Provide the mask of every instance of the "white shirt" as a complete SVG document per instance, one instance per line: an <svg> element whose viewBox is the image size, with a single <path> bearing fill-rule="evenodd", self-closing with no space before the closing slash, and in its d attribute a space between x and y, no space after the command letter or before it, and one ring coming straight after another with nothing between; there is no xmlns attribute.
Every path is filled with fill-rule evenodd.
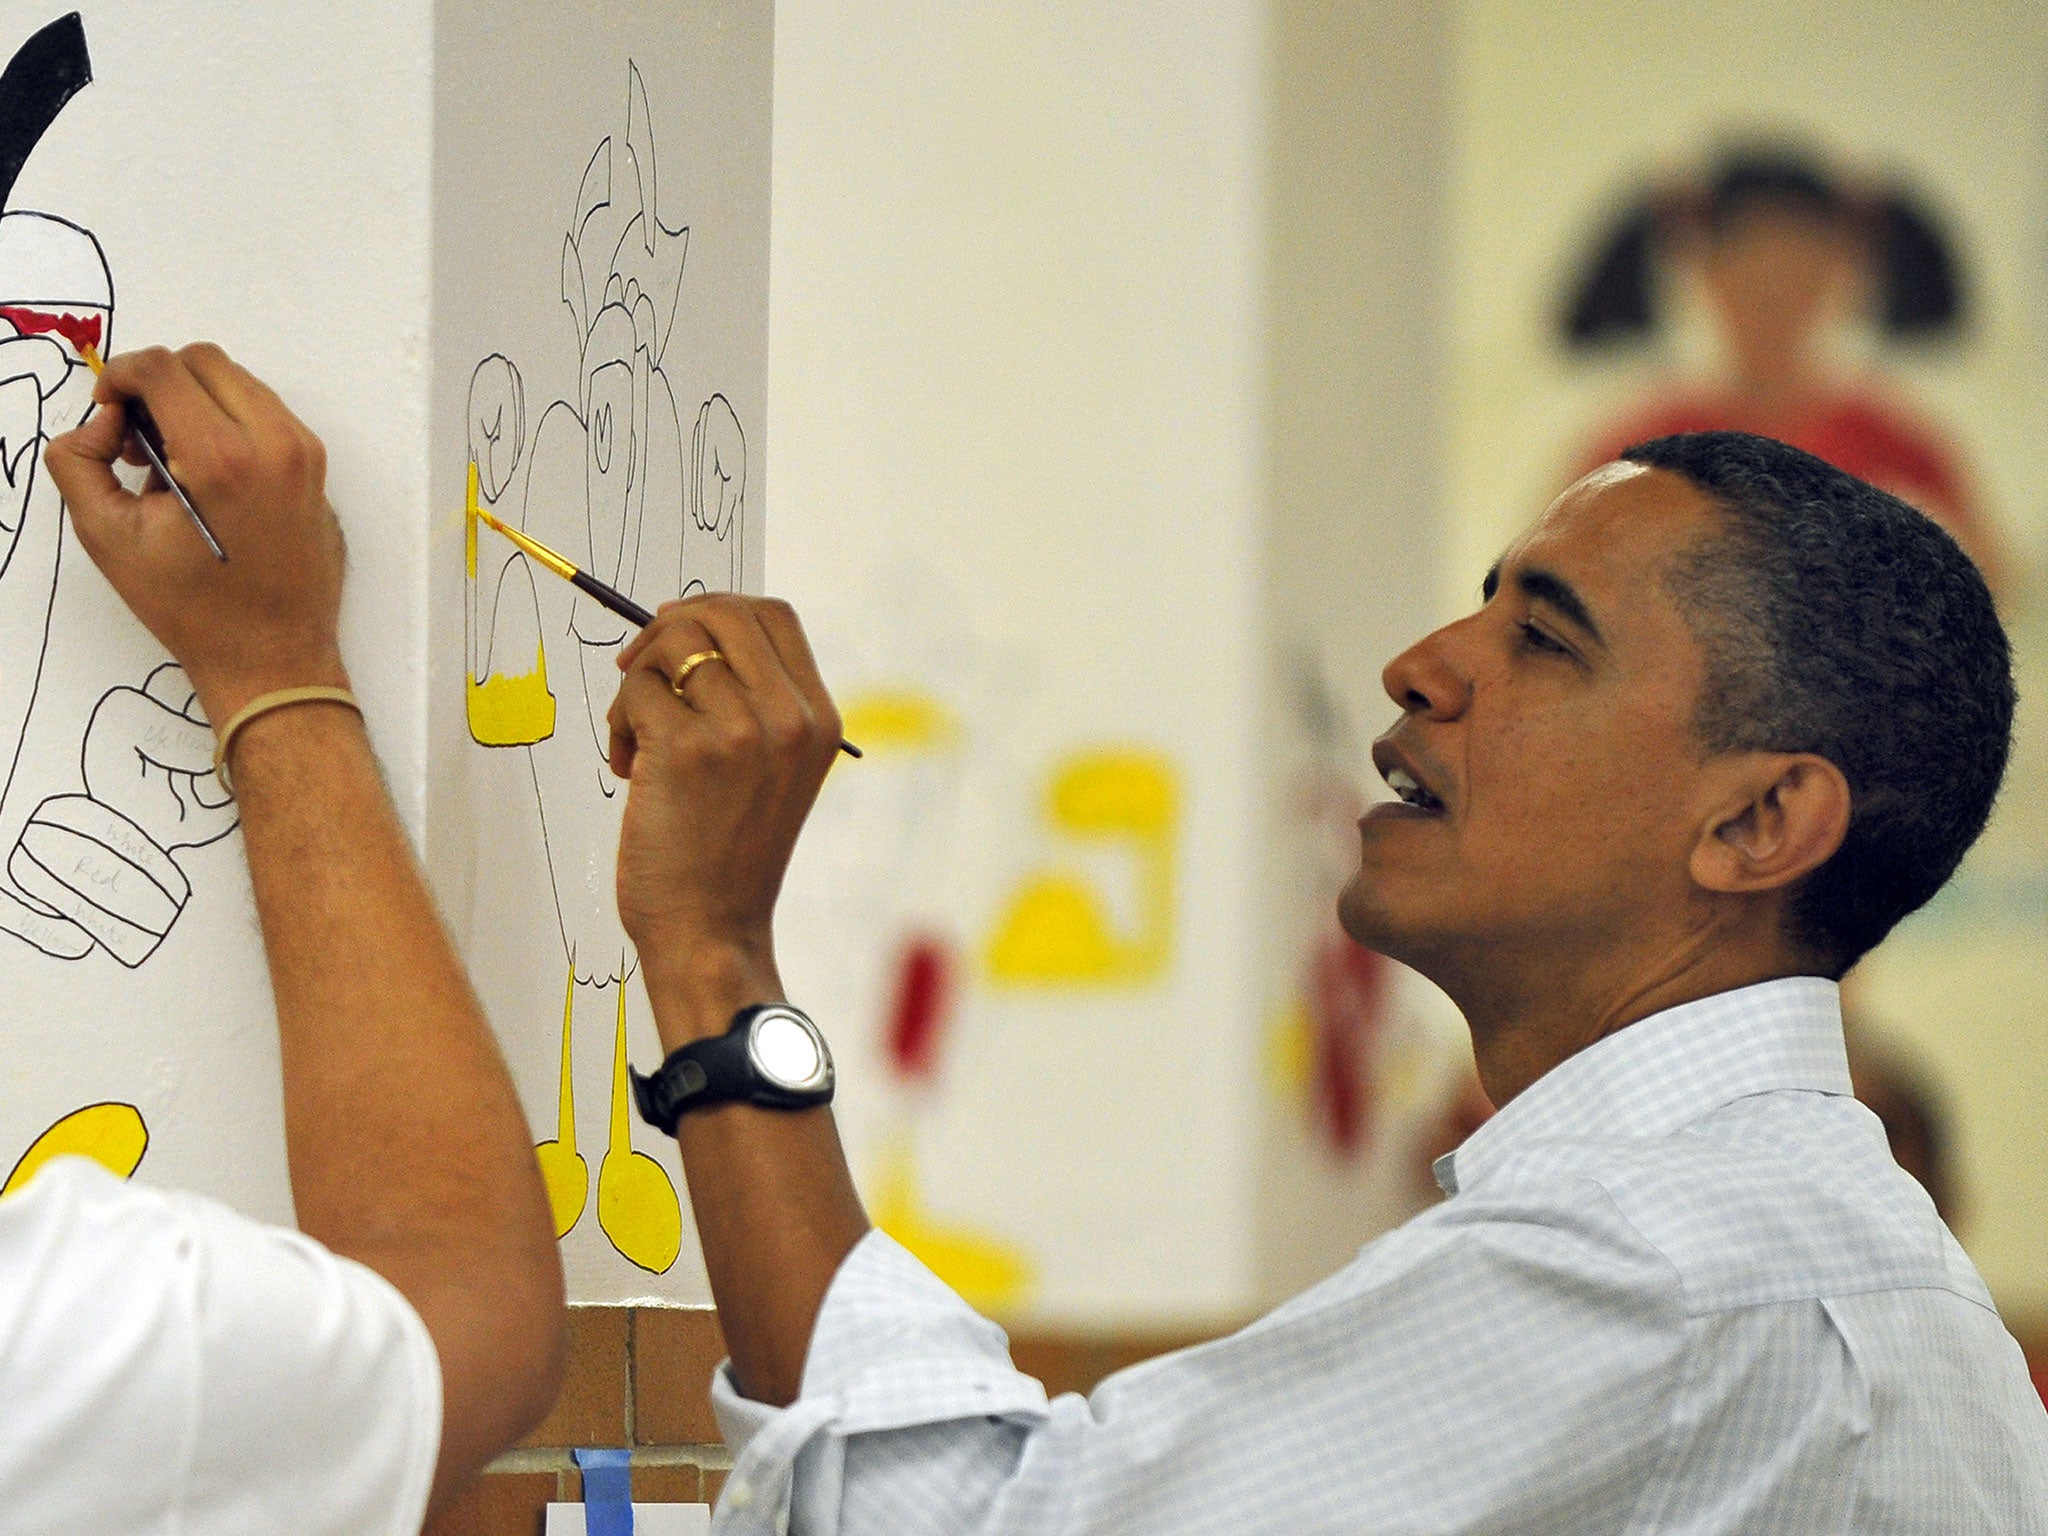
<svg viewBox="0 0 2048 1536"><path fill-rule="evenodd" d="M55 1159L23 1190L0 1202L0 1533L191 1536L416 1533L438 1459L441 1406L439 1359L420 1317L386 1280L295 1232L263 1225L198 1196L123 1183L83 1158Z"/></svg>
<svg viewBox="0 0 2048 1536"><path fill-rule="evenodd" d="M722 1368L712 1394L735 1457L718 1531L967 1536L1066 1533L1820 1533L2048 1533L2048 1418L1979 1278L1917 1184L1892 1162L1879 1122L1851 1098L1835 985L1802 977L1767 983L1671 1009L1600 1040L1532 1084L1438 1167L1450 1199L1366 1247L1351 1266L1234 1336L1150 1361L1054 1402L1008 1363L1004 1338L885 1236L868 1235L837 1273L818 1318L798 1402L779 1412L740 1397Z"/></svg>

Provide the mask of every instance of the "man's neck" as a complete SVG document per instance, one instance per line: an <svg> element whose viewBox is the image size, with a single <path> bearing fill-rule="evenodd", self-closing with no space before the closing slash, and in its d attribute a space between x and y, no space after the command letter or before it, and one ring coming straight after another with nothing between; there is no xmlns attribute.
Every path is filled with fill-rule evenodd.
<svg viewBox="0 0 2048 1536"><path fill-rule="evenodd" d="M1499 1108L1570 1056L1634 1023L1683 1004L1769 980L1813 972L1813 967L1779 943L1740 944L1721 936L1694 935L1655 952L1627 954L1611 950L1575 965L1552 954L1530 965L1503 965L1498 947L1488 956L1492 963L1435 978L1462 1011L1471 1030L1479 1076L1490 1100Z"/></svg>

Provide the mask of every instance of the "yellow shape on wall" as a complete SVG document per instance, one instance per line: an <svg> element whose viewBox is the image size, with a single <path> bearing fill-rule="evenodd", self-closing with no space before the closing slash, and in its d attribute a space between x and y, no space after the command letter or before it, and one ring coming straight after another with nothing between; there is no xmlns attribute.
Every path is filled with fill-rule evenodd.
<svg viewBox="0 0 2048 1536"><path fill-rule="evenodd" d="M544 648L537 647L534 670L521 674L494 674L480 682L473 677L467 679L466 696L468 723L472 738L482 745L496 747L529 745L548 739L555 729L556 700L548 686Z"/></svg>
<svg viewBox="0 0 2048 1536"><path fill-rule="evenodd" d="M571 1048L575 979L573 962L569 967L562 1026L558 1090L558 1125L556 1138L537 1144L535 1151L549 1200L558 1239L572 1231L586 1204L588 1188L587 1162L576 1150Z"/></svg>
<svg viewBox="0 0 2048 1536"><path fill-rule="evenodd" d="M530 745L550 738L556 723L556 700L548 686L544 645L537 638L534 669L522 674L495 673L479 681L472 670L466 674L466 714L472 738L482 745L494 747ZM478 504L478 467L473 459L468 465L465 515L467 576L472 585L477 577Z"/></svg>
<svg viewBox="0 0 2048 1536"><path fill-rule="evenodd" d="M1180 816L1176 770L1162 755L1143 749L1106 749L1075 756L1054 775L1046 811L1053 828L1072 838L1124 845L1136 863L1139 915L1134 932L1119 932L1098 893L1081 877L1066 871L1043 871L1027 877L1011 900L989 943L986 963L991 980L1012 986L1137 986L1163 975L1171 958L1175 913L1175 849Z"/></svg>
<svg viewBox="0 0 2048 1536"><path fill-rule="evenodd" d="M666 1172L656 1160L630 1148L631 1098L626 1055L626 987L619 981L615 1040L609 1145L599 1168L597 1209L600 1226L617 1250L631 1262L650 1272L663 1273L673 1265L681 1249L681 1218L679 1198Z"/></svg>
<svg viewBox="0 0 2048 1536"><path fill-rule="evenodd" d="M0 1188L0 1199L21 1189L53 1158L68 1155L88 1157L121 1179L131 1176L148 1148L148 1132L138 1108L127 1103L105 1102L83 1107L59 1119L30 1145Z"/></svg>
<svg viewBox="0 0 2048 1536"><path fill-rule="evenodd" d="M1017 1306L1026 1298L1034 1276L1030 1260L1022 1251L990 1235L937 1220L924 1209L917 1187L913 1153L907 1140L888 1151L871 1212L876 1226L900 1244L973 1307L988 1311Z"/></svg>
<svg viewBox="0 0 2048 1536"><path fill-rule="evenodd" d="M916 688L874 690L852 698L842 712L842 728L847 738L858 742L866 753L941 751L959 744L961 733L956 715L943 702Z"/></svg>
<svg viewBox="0 0 2048 1536"><path fill-rule="evenodd" d="M1271 1017L1268 1026L1263 1054L1266 1084L1273 1097L1293 1103L1308 1091L1314 1068L1314 1024L1306 998L1297 995Z"/></svg>

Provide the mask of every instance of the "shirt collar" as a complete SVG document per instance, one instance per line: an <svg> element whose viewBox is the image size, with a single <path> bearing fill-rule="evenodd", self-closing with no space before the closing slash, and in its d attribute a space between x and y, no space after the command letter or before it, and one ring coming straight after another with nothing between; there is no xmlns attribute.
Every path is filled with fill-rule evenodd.
<svg viewBox="0 0 2048 1536"><path fill-rule="evenodd" d="M1697 1000L1654 1014L1597 1041L1551 1069L1433 1167L1446 1194L1474 1187L1516 1151L1542 1139L1596 1135L1662 1137L1739 1098L1772 1090L1793 1089L1845 1095L1851 1091L1836 982L1805 975L1768 981Z"/></svg>

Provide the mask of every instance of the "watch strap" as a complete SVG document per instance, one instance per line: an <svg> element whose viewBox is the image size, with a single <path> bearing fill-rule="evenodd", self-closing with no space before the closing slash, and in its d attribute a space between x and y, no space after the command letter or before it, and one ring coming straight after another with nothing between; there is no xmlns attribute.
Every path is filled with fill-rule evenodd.
<svg viewBox="0 0 2048 1536"><path fill-rule="evenodd" d="M766 1107L793 1109L829 1102L832 1090L791 1090L765 1079L754 1067L749 1055L750 1027L758 1016L771 1010L795 1012L780 1004L758 1004L739 1010L725 1034L692 1041L670 1053L655 1073L646 1076L628 1067L629 1079L641 1118L671 1136L682 1114L691 1109L729 1102L743 1102Z"/></svg>

